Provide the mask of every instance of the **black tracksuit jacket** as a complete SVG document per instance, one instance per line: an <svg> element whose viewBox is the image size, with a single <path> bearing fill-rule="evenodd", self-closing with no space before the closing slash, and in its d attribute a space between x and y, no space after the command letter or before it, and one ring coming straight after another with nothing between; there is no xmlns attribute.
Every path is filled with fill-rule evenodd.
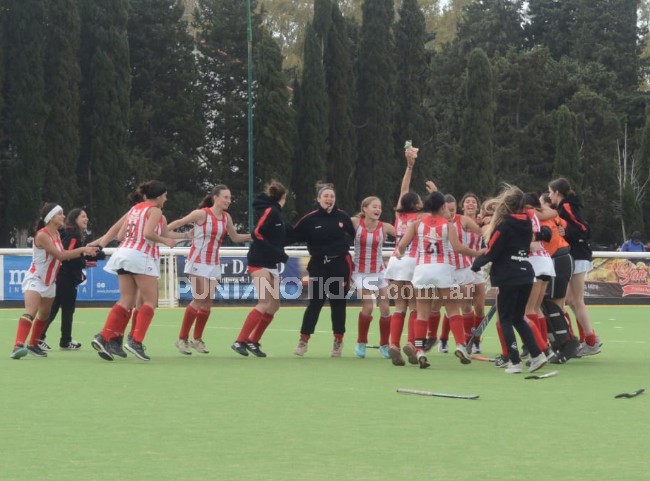
<svg viewBox="0 0 650 481"><path fill-rule="evenodd" d="M265 194L260 194L253 202L253 207L259 217L252 235L252 244L248 252L247 257L249 266L267 268L272 269L277 268L277 263L284 263L289 259L284 250L287 232L291 229L285 222L282 215L281 206L276 202L272 200Z"/></svg>
<svg viewBox="0 0 650 481"><path fill-rule="evenodd" d="M582 210L583 206L578 197L574 194L569 194L559 203L558 208L559 216L567 222L565 233L565 238L570 245L571 253L574 260L592 260L592 251L589 243L590 233L590 228L586 221Z"/></svg>
<svg viewBox="0 0 650 481"><path fill-rule="evenodd" d="M335 206L330 213L320 207L309 213L299 220L288 237L288 243L306 242L309 253L314 258L336 257L348 255L351 241L355 236L355 230L349 215Z"/></svg>

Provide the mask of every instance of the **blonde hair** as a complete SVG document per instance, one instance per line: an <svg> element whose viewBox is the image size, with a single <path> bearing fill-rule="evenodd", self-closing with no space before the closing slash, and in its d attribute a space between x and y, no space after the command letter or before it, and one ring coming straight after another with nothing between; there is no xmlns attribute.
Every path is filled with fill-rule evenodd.
<svg viewBox="0 0 650 481"><path fill-rule="evenodd" d="M492 218L484 234L484 238L487 243L495 229L502 221L508 215L522 212L524 205L524 192L516 186L512 186L505 183L503 189L497 197L491 200L494 204L494 211L492 215Z"/></svg>
<svg viewBox="0 0 650 481"><path fill-rule="evenodd" d="M369 206L375 200L380 202L381 205L381 201L378 197L374 196L370 196L363 199L360 206L360 211L356 216L360 218L366 217L363 211L363 209Z"/></svg>

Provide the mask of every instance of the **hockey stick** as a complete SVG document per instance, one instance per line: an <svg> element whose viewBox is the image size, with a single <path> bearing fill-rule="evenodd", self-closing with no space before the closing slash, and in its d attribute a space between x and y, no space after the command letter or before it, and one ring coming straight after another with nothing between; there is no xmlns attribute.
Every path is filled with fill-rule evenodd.
<svg viewBox="0 0 650 481"><path fill-rule="evenodd" d="M371 344L367 344L366 347L368 349L379 349L380 346L378 345Z"/></svg>
<svg viewBox="0 0 650 481"><path fill-rule="evenodd" d="M472 329L472 334L466 345L469 347L473 344L475 340L479 338L485 330L487 326L496 312L497 308L495 303L484 317L478 326Z"/></svg>
<svg viewBox="0 0 650 481"><path fill-rule="evenodd" d="M645 392L645 389L642 388L635 391L626 393L617 394L615 397L616 399L625 398L632 398L637 396Z"/></svg>
<svg viewBox="0 0 650 481"><path fill-rule="evenodd" d="M471 359L474 360L486 362L495 362L495 359L484 356L476 355L471 355Z"/></svg>
<svg viewBox="0 0 650 481"><path fill-rule="evenodd" d="M533 375L526 376L525 379L544 379L549 378L555 376L559 374L559 371L555 370L544 374L538 375L533 374Z"/></svg>
<svg viewBox="0 0 650 481"><path fill-rule="evenodd" d="M458 399L479 399L479 395L463 395L440 393L428 391L399 388L398 387L397 392L399 393L438 397Z"/></svg>

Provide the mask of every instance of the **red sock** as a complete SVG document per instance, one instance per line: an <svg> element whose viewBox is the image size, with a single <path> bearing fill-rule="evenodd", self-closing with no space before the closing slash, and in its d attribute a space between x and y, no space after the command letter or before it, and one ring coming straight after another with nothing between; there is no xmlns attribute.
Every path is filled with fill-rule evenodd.
<svg viewBox="0 0 650 481"><path fill-rule="evenodd" d="M396 311L391 315L390 326L390 343L400 348L401 337L403 330L405 318L405 313Z"/></svg>
<svg viewBox="0 0 650 481"><path fill-rule="evenodd" d="M417 317L417 310L411 310L407 323L407 341L413 344L415 343L416 336L415 335L415 321Z"/></svg>
<svg viewBox="0 0 650 481"><path fill-rule="evenodd" d="M311 336L309 334L301 333L300 334L300 340L302 340L306 342L308 342Z"/></svg>
<svg viewBox="0 0 650 481"><path fill-rule="evenodd" d="M464 316L460 315L450 317L449 322L450 328L454 338L455 344L458 346L462 345L466 345L464 325Z"/></svg>
<svg viewBox="0 0 650 481"><path fill-rule="evenodd" d="M129 335L133 338L136 322L137 317L139 313L139 308L134 308L131 315L131 327ZM127 324L128 326L128 322L127 320Z"/></svg>
<svg viewBox="0 0 650 481"><path fill-rule="evenodd" d="M23 316L18 319L18 322L17 330L14 347L19 344L24 344L31 330L32 325L32 321L25 317Z"/></svg>
<svg viewBox="0 0 650 481"><path fill-rule="evenodd" d="M235 342L243 343L248 342L251 334L263 317L263 313L258 310L254 308L249 312L246 318L238 336Z"/></svg>
<svg viewBox="0 0 650 481"><path fill-rule="evenodd" d="M474 326L474 321L475 317L473 312L469 313L462 314L463 320L463 324L465 336L465 345L471 337L472 329Z"/></svg>
<svg viewBox="0 0 650 481"><path fill-rule="evenodd" d="M474 317L473 328L477 328L483 320L484 314L477 315L475 312ZM477 343L478 342L481 342L481 338L480 336L476 338ZM470 332L471 334L471 329Z"/></svg>
<svg viewBox="0 0 650 481"><path fill-rule="evenodd" d="M137 317L134 331L133 336L134 341L138 343L142 343L146 335L148 329L152 321L154 314L154 309L150 305L144 304L140 309Z"/></svg>
<svg viewBox="0 0 650 481"><path fill-rule="evenodd" d="M48 324L46 320L45 321L37 318L33 321L31 336L30 340L29 345L32 346L36 345L40 340L42 335Z"/></svg>
<svg viewBox="0 0 650 481"><path fill-rule="evenodd" d="M579 339L581 343L584 342L585 342L586 336L584 329L580 322L576 319L576 322L578 327L579 335Z"/></svg>
<svg viewBox="0 0 650 481"><path fill-rule="evenodd" d="M192 305L188 305L185 310L183 317L181 328L179 334L179 339L188 340L190 332L196 318L198 312Z"/></svg>
<svg viewBox="0 0 650 481"><path fill-rule="evenodd" d="M125 308L119 323L118 328L119 333L118 336L123 337L123 336L131 318L131 311L127 311Z"/></svg>
<svg viewBox="0 0 650 481"><path fill-rule="evenodd" d="M502 328L499 320L498 319L496 324L497 330L497 332L502 351L501 352L502 357L504 358L508 358L509 356L508 346L506 345L502 330Z"/></svg>
<svg viewBox="0 0 650 481"><path fill-rule="evenodd" d="M440 340L448 341L449 337L450 327L449 317L445 314L443 318L441 332L440 336Z"/></svg>
<svg viewBox="0 0 650 481"><path fill-rule="evenodd" d="M529 317L534 315L527 315L524 319L532 332L536 342L538 348L542 353L548 348L548 344L546 339L542 337L541 333L534 320Z"/></svg>
<svg viewBox="0 0 650 481"><path fill-rule="evenodd" d="M586 344L590 346L594 346L596 342L596 335L594 331L592 334L588 335L585 336L585 340Z"/></svg>
<svg viewBox="0 0 650 481"><path fill-rule="evenodd" d="M435 339L437 336L437 334L441 316L440 311L435 311L430 314L428 321L428 333L427 335L429 339Z"/></svg>
<svg viewBox="0 0 650 481"><path fill-rule="evenodd" d="M261 319L249 337L250 342L260 343L259 342L266 329L272 321L274 316L273 314L264 313Z"/></svg>
<svg viewBox="0 0 650 481"><path fill-rule="evenodd" d="M338 334L334 333L333 336L335 341L342 342L344 337L344 335L342 334Z"/></svg>
<svg viewBox="0 0 650 481"><path fill-rule="evenodd" d="M546 316L541 316L537 316L538 325L541 334L544 339L548 340L548 330L547 321L545 317Z"/></svg>
<svg viewBox="0 0 650 481"><path fill-rule="evenodd" d="M360 312L358 316L358 336L357 343L368 343L368 335L369 329L372 319L372 315L367 315Z"/></svg>
<svg viewBox="0 0 650 481"><path fill-rule="evenodd" d="M193 337L195 339L201 339L206 325L211 312L210 310L199 309L197 312L196 323L195 321Z"/></svg>
<svg viewBox="0 0 650 481"><path fill-rule="evenodd" d="M423 346L421 341L425 339L427 334L428 328L428 319L416 319L414 322L414 333L416 342L415 345L417 350L422 350Z"/></svg>
<svg viewBox="0 0 650 481"><path fill-rule="evenodd" d="M125 317L128 324L129 312L119 304L116 303L110 310L101 333L101 337L106 341L108 341L115 337L120 335L124 330L124 321Z"/></svg>
<svg viewBox="0 0 650 481"><path fill-rule="evenodd" d="M384 346L389 343L390 330L391 320L391 316L383 316L379 318L380 340L380 345Z"/></svg>

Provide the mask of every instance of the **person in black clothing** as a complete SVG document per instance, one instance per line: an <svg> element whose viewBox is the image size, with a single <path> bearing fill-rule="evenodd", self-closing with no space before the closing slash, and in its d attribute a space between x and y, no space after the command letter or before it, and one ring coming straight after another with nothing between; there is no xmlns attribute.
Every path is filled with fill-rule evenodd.
<svg viewBox="0 0 650 481"><path fill-rule="evenodd" d="M557 209L559 216L566 221L566 225L564 237L570 246L570 251L574 264L573 273L569 282L566 302L572 309L584 336L584 341L577 354L578 358L601 353L601 342L597 337L590 320L584 299L584 287L586 273L592 269L592 251L589 243L590 229L583 212L583 205L569 183L565 178L559 178L549 183L548 187L550 200Z"/></svg>
<svg viewBox="0 0 650 481"><path fill-rule="evenodd" d="M49 327L56 317L61 308L61 334L59 345L62 350L79 350L82 344L72 339L72 328L77 296L77 286L85 280L83 270L87 264L85 257L80 257L66 261L63 261L56 280L56 294L48 320L46 328L41 337L39 344L42 350L52 350L46 341L46 334ZM85 234L89 220L86 212L80 208L74 208L68 213L64 228L61 232L62 244L65 250L72 250L86 245L86 238ZM101 250L93 260L105 258L105 254Z"/></svg>
<svg viewBox="0 0 650 481"><path fill-rule="evenodd" d="M244 356L248 356L249 351L257 357L266 357L265 353L261 351L259 342L264 332L271 322L275 314L280 309L280 281L278 264L287 262L288 257L284 250L287 228L281 213L287 198L287 190L280 182L273 180L266 187L265 192L258 196L253 202L253 207L258 217L257 223L252 235L252 243L247 254L248 264L248 270L253 280L258 297L258 303L249 313L236 340L231 346L234 351Z"/></svg>
<svg viewBox="0 0 650 481"><path fill-rule="evenodd" d="M311 212L298 221L288 238L288 243L305 242L311 256L307 268L309 275L309 303L303 317L299 343L294 351L295 355L302 356L307 352L309 339L313 333L326 298L329 299L334 339L331 357L340 357L342 353L346 318L346 295L349 288L352 263L349 251L350 245L356 233L349 215L335 206L336 195L332 184L318 184L317 189L317 209Z"/></svg>
<svg viewBox="0 0 650 481"><path fill-rule="evenodd" d="M487 250L473 261L472 270L477 273L487 262L492 262L490 277L492 286L498 287L497 304L499 319L508 350L509 362L506 368L506 374L521 373L522 367L514 331L516 329L525 345L529 347L531 358L530 372L534 372L543 366L547 361L546 355L539 350L532 332L524 319L526 304L531 291L534 278L534 271L528 260L528 254L533 237L532 223L529 217L523 212L524 202L524 193L516 187L507 187L497 198L496 208L485 234L488 245Z"/></svg>

